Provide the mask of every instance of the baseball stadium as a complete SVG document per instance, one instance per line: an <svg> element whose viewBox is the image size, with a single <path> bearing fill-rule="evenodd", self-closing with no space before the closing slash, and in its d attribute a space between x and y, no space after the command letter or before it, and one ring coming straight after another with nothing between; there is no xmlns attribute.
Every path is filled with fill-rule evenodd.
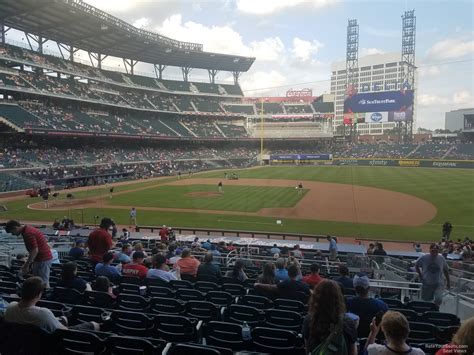
<svg viewBox="0 0 474 355"><path fill-rule="evenodd" d="M241 84L259 62L259 55L208 52L204 44L182 41L140 27L124 15L123 19L81 0L1 0L0 7L0 282L1 316L0 354L246 354L378 354L384 346L393 353L422 354L474 353L474 297L474 108L462 108L446 113L446 130L417 129L423 75L415 59L416 18L414 9L402 13L401 52L363 56L359 51L359 22L355 19L341 21L348 34L333 40L345 44L345 61L333 64L326 91L314 83L296 84L274 90L244 89ZM23 319L22 308L37 305L55 320ZM334 321L323 308L337 307L339 297L343 305Z"/></svg>

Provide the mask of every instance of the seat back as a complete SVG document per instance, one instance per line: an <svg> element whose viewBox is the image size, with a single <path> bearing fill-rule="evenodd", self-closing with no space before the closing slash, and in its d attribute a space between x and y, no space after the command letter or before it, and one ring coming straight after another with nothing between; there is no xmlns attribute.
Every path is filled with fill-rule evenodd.
<svg viewBox="0 0 474 355"><path fill-rule="evenodd" d="M242 297L246 294L246 290L245 289L242 285L233 283L224 283L221 288L223 292L224 291L230 293L232 296L237 297Z"/></svg>
<svg viewBox="0 0 474 355"><path fill-rule="evenodd" d="M247 322L249 326L254 327L259 325L263 322L264 318L263 312L254 307L248 306L239 305L231 304L225 311L225 321L230 322L242 324L245 322Z"/></svg>
<svg viewBox="0 0 474 355"><path fill-rule="evenodd" d="M169 342L189 342L197 340L197 332L196 330L197 320L194 319L176 315L160 314L155 317L155 330L158 337L163 339Z"/></svg>
<svg viewBox="0 0 474 355"><path fill-rule="evenodd" d="M159 286L148 286L148 296L151 297L158 297L175 298L175 291L174 291L170 288Z"/></svg>
<svg viewBox="0 0 474 355"><path fill-rule="evenodd" d="M91 306L104 308L108 308L112 307L115 301L112 297L111 295L106 292L96 291L85 291L84 296L84 303L85 303Z"/></svg>
<svg viewBox="0 0 474 355"><path fill-rule="evenodd" d="M388 298L381 298L380 300L384 302L389 308L390 309L394 308L399 309L404 308L404 306L402 302L398 299Z"/></svg>
<svg viewBox="0 0 474 355"><path fill-rule="evenodd" d="M206 293L210 291L218 291L220 288L218 284L213 282L201 281L197 281L195 284L195 289L196 289L204 293Z"/></svg>
<svg viewBox="0 0 474 355"><path fill-rule="evenodd" d="M167 353L169 355L180 355L184 354L203 355L222 355L223 353L218 349L210 347L206 345L195 344L191 343L183 344L182 342L177 344L172 344ZM229 355L232 355L232 350L226 349L230 351Z"/></svg>
<svg viewBox="0 0 474 355"><path fill-rule="evenodd" d="M282 354L296 354L301 353L303 346L303 340L293 331L261 327L257 327L251 330L252 340L252 348L257 351L264 352Z"/></svg>
<svg viewBox="0 0 474 355"><path fill-rule="evenodd" d="M420 320L425 323L435 324L437 327L442 328L453 326L457 326L460 324L460 320L457 316L453 314L433 311L427 311L421 315Z"/></svg>
<svg viewBox="0 0 474 355"><path fill-rule="evenodd" d="M276 299L274 302L274 308L284 310L292 311L300 313L305 313L305 306L302 302L294 300L282 299Z"/></svg>
<svg viewBox="0 0 474 355"><path fill-rule="evenodd" d="M141 285L137 284L125 283L121 283L119 286L118 291L119 289L119 294L124 294L122 293L129 294L140 295L141 293Z"/></svg>
<svg viewBox="0 0 474 355"><path fill-rule="evenodd" d="M392 311L396 311L401 313L406 317L409 322L417 322L420 320L419 317L418 313L411 309L399 308L401 309L393 308Z"/></svg>
<svg viewBox="0 0 474 355"><path fill-rule="evenodd" d="M121 335L132 336L147 337L152 335L153 324L153 320L141 313L137 312L119 311L118 310L112 312L111 318L114 332Z"/></svg>
<svg viewBox="0 0 474 355"><path fill-rule="evenodd" d="M234 299L233 295L227 292L223 291L209 291L206 295L206 300L220 306L228 306L233 303Z"/></svg>
<svg viewBox="0 0 474 355"><path fill-rule="evenodd" d="M158 297L153 297L150 301L150 311L154 313L175 314L182 314L185 310L183 302L172 298Z"/></svg>
<svg viewBox="0 0 474 355"><path fill-rule="evenodd" d="M145 284L145 281L142 279L137 277L123 276L122 276L120 284L124 284L122 283L128 284L132 284L136 285L141 286Z"/></svg>
<svg viewBox="0 0 474 355"><path fill-rule="evenodd" d="M410 322L409 324L410 328L410 332L408 338L409 343L415 342L413 343L435 343L437 336L438 332L438 328L432 324L416 322Z"/></svg>
<svg viewBox="0 0 474 355"><path fill-rule="evenodd" d="M176 290L180 288L188 289L192 289L194 288L192 283L188 281L184 280L172 280L169 282L172 289Z"/></svg>
<svg viewBox="0 0 474 355"><path fill-rule="evenodd" d="M0 326L0 353L3 355L44 355L48 354L51 343L51 336L39 328L34 326L3 322Z"/></svg>
<svg viewBox="0 0 474 355"><path fill-rule="evenodd" d="M267 297L254 295L244 295L239 302L240 304L254 307L260 309L267 309L272 307L273 306L273 302L269 299Z"/></svg>
<svg viewBox="0 0 474 355"><path fill-rule="evenodd" d="M57 317L64 316L62 315L68 316L68 314L71 310L71 307L65 305L65 304L58 302L43 300L41 300L37 302L36 306L41 307L48 308Z"/></svg>
<svg viewBox="0 0 474 355"><path fill-rule="evenodd" d="M163 350L166 344L165 342L161 340L155 339L153 344L150 340L140 337L136 337L118 336L114 335L106 339L107 349L110 354L117 355L127 355L131 354L142 355L150 355L154 354L159 353Z"/></svg>
<svg viewBox="0 0 474 355"><path fill-rule="evenodd" d="M54 336L57 340L56 344L58 353L63 354L101 354L105 351L106 347L104 342L96 335L90 332L79 331L75 330L65 330L59 329L55 331Z"/></svg>
<svg viewBox="0 0 474 355"><path fill-rule="evenodd" d="M74 289L67 288L61 287L54 287L52 296L54 301L60 302L68 304L82 304L84 295L78 291Z"/></svg>
<svg viewBox="0 0 474 355"><path fill-rule="evenodd" d="M407 309L411 309L418 313L423 313L427 311L438 311L438 307L435 303L431 302L419 301L412 301L407 303L406 307Z"/></svg>
<svg viewBox="0 0 474 355"><path fill-rule="evenodd" d="M193 289L180 288L176 290L176 298L181 300L184 301L203 301L205 298L203 293L197 290Z"/></svg>
<svg viewBox="0 0 474 355"><path fill-rule="evenodd" d="M78 323L89 322L93 321L99 323L103 322L102 318L105 312L105 310L101 308L86 306L77 305L72 307L72 316L74 323Z"/></svg>
<svg viewBox="0 0 474 355"><path fill-rule="evenodd" d="M138 311L142 312L146 310L149 306L149 304L148 300L141 296L132 294L119 294L118 298L117 299L117 306L119 309L131 311Z"/></svg>
<svg viewBox="0 0 474 355"><path fill-rule="evenodd" d="M266 317L265 325L266 327L282 329L290 330L298 332L301 332L303 318L300 313L289 311L277 309L270 309L265 311L265 319Z"/></svg>
<svg viewBox="0 0 474 355"><path fill-rule="evenodd" d="M219 311L218 307L210 302L204 301L188 301L185 305L186 315L190 317L196 318L205 322L213 321L217 321L219 318Z"/></svg>
<svg viewBox="0 0 474 355"><path fill-rule="evenodd" d="M220 282L220 280L216 277L212 275L198 275L196 279L198 283L200 281L215 283L215 284L219 284Z"/></svg>
<svg viewBox="0 0 474 355"><path fill-rule="evenodd" d="M204 329L206 341L206 343L213 346L217 346L231 349L235 351L238 351L246 349L247 344L243 341L242 336L242 326L239 324L224 322L212 321L207 323Z"/></svg>

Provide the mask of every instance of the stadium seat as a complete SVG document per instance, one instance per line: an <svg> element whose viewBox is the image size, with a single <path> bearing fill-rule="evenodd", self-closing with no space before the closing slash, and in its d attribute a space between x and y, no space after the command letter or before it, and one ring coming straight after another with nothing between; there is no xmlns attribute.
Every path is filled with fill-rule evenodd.
<svg viewBox="0 0 474 355"><path fill-rule="evenodd" d="M3 355L17 355L21 354L28 355L48 355L52 345L52 338L49 334L34 326L3 322L4 323L0 323L0 353ZM26 338L29 341L25 341Z"/></svg>
<svg viewBox="0 0 474 355"><path fill-rule="evenodd" d="M215 321L219 320L220 313L219 312L219 307L210 302L204 301L188 301L185 305L185 311L187 316L201 320L204 322Z"/></svg>
<svg viewBox="0 0 474 355"><path fill-rule="evenodd" d="M210 321L204 328L204 333L205 339L207 344L220 347L227 348L237 351L245 350L248 345L242 338L242 326L239 324L230 323L226 322L222 322Z"/></svg>
<svg viewBox="0 0 474 355"><path fill-rule="evenodd" d="M228 306L234 302L235 298L233 295L228 292L222 291L209 291L206 295L206 300L214 304L221 306Z"/></svg>
<svg viewBox="0 0 474 355"><path fill-rule="evenodd" d="M263 323L264 319L264 312L254 307L233 304L225 309L224 316L224 320L227 322L231 322L236 323L243 324L243 322L247 322L249 326L254 327L259 325Z"/></svg>
<svg viewBox="0 0 474 355"><path fill-rule="evenodd" d="M166 355L180 355L184 354L201 355L231 355L233 354L232 350L228 349L213 347L206 345L197 344L191 343L179 343L177 344L172 344L171 343Z"/></svg>
<svg viewBox="0 0 474 355"><path fill-rule="evenodd" d="M222 276L221 279L221 283L224 284L233 284L242 285L242 283L237 279L232 277Z"/></svg>
<svg viewBox="0 0 474 355"><path fill-rule="evenodd" d="M111 316L112 326L113 332L121 335L132 336L144 337L148 337L152 336L152 331L154 326L153 319L146 315L138 312L118 311L117 310L112 312Z"/></svg>
<svg viewBox="0 0 474 355"><path fill-rule="evenodd" d="M159 339L160 338L170 342L190 342L199 340L200 330L202 322L195 319L177 315L159 314L154 318L155 329L155 333Z"/></svg>
<svg viewBox="0 0 474 355"><path fill-rule="evenodd" d="M172 280L169 282L172 289L176 290L180 288L193 289L194 287L192 283L188 281L182 280Z"/></svg>
<svg viewBox="0 0 474 355"><path fill-rule="evenodd" d="M390 309L390 310L399 312L403 314L407 319L410 322L418 322L420 319L420 315L419 317L418 313L411 309L409 309L399 308L401 309L395 308Z"/></svg>
<svg viewBox="0 0 474 355"><path fill-rule="evenodd" d="M131 354L142 355L151 355L161 353L164 349L167 343L163 340L157 339L150 339L139 337L134 337L118 336L114 335L106 339L106 344L108 353L112 355L127 355Z"/></svg>
<svg viewBox="0 0 474 355"><path fill-rule="evenodd" d="M138 295L124 294L120 294L117 298L117 307L122 310L131 311L137 311L144 312L148 309L149 305L149 300L143 297Z"/></svg>
<svg viewBox="0 0 474 355"><path fill-rule="evenodd" d="M73 308L62 303L58 302L43 300L41 300L37 302L36 306L48 308L56 317L65 316L67 316L66 317L70 315Z"/></svg>
<svg viewBox="0 0 474 355"><path fill-rule="evenodd" d="M140 284L121 283L119 284L118 290L119 294L126 293L124 294L128 294L141 295L144 286L138 285Z"/></svg>
<svg viewBox="0 0 474 355"><path fill-rule="evenodd" d="M166 287L171 288L169 282L159 278L150 278L146 279L146 284L148 287L157 286L162 287Z"/></svg>
<svg viewBox="0 0 474 355"><path fill-rule="evenodd" d="M153 297L150 301L150 312L154 313L175 314L181 314L185 311L184 302L180 301L173 298L159 297Z"/></svg>
<svg viewBox="0 0 474 355"><path fill-rule="evenodd" d="M406 304L406 309L411 309L418 313L423 313L427 311L438 311L438 307L435 303L431 302L419 301L411 301Z"/></svg>
<svg viewBox="0 0 474 355"><path fill-rule="evenodd" d="M72 307L72 319L74 324L78 324L80 323L93 321L101 324L104 320L103 319L106 313L104 309L100 308L87 306L76 305Z"/></svg>
<svg viewBox="0 0 474 355"><path fill-rule="evenodd" d="M239 299L239 304L244 305L250 306L254 307L258 309L267 309L272 307L273 306L273 302L269 299L263 296L251 295L248 294Z"/></svg>
<svg viewBox="0 0 474 355"><path fill-rule="evenodd" d="M269 328L257 327L252 329L251 333L252 337L252 350L268 353L277 354L304 354L303 339L295 332L287 330Z"/></svg>
<svg viewBox="0 0 474 355"><path fill-rule="evenodd" d="M104 353L106 349L105 343L98 336L91 332L57 329L53 335L55 339L56 351L60 354L91 354L98 355Z"/></svg>
<svg viewBox="0 0 474 355"><path fill-rule="evenodd" d="M414 322L409 322L410 327L410 331L407 342L410 343L436 343L437 339L438 332L438 328L434 325L426 323Z"/></svg>
<svg viewBox="0 0 474 355"><path fill-rule="evenodd" d="M301 314L306 313L305 304L299 301L284 299L276 299L274 302L274 308L277 309L292 311L296 312Z"/></svg>
<svg viewBox="0 0 474 355"><path fill-rule="evenodd" d="M147 291L149 297L158 297L175 298L175 291L174 291L170 288L159 286L148 286Z"/></svg>
<svg viewBox="0 0 474 355"><path fill-rule="evenodd" d="M426 323L435 324L439 328L443 328L453 326L460 326L460 320L457 316L453 314L433 311L427 311L420 316L420 321Z"/></svg>
<svg viewBox="0 0 474 355"><path fill-rule="evenodd" d="M109 308L113 306L115 301L111 295L106 292L94 291L85 291L84 296L84 303L91 306L96 307Z"/></svg>
<svg viewBox="0 0 474 355"><path fill-rule="evenodd" d="M246 289L241 285L240 284L224 283L221 288L223 290L222 291L230 293L232 296L237 297L241 297L245 295L246 293Z"/></svg>
<svg viewBox="0 0 474 355"><path fill-rule="evenodd" d="M197 282L201 281L205 282L209 282L217 284L220 284L221 282L217 277L210 275L198 275L196 279Z"/></svg>
<svg viewBox="0 0 474 355"><path fill-rule="evenodd" d="M141 286L145 284L145 282L143 279L136 277L122 276L120 282L120 284L132 284Z"/></svg>
<svg viewBox="0 0 474 355"><path fill-rule="evenodd" d="M195 288L196 289L206 294L207 292L212 291L217 291L221 288L220 287L217 283L205 281L197 281L194 286Z"/></svg>
<svg viewBox="0 0 474 355"><path fill-rule="evenodd" d="M181 281L187 281L191 283L192 284L194 284L196 281L196 277L192 275L188 274L181 274Z"/></svg>
<svg viewBox="0 0 474 355"><path fill-rule="evenodd" d="M282 329L290 330L298 332L301 332L303 318L300 313L295 312L291 311L276 309L269 309L265 311L265 327L275 328Z"/></svg>
<svg viewBox="0 0 474 355"><path fill-rule="evenodd" d="M380 300L384 302L389 308L390 309L394 308L399 309L404 308L404 306L402 302L398 299L388 298L380 298Z"/></svg>
<svg viewBox="0 0 474 355"><path fill-rule="evenodd" d="M181 288L176 290L176 298L183 301L204 301L205 299L205 295L201 292L197 290L193 289L189 289Z"/></svg>
<svg viewBox="0 0 474 355"><path fill-rule="evenodd" d="M52 297L54 301L69 304L79 304L83 303L83 300L84 294L83 294L76 290L62 287L55 287L53 290Z"/></svg>
<svg viewBox="0 0 474 355"><path fill-rule="evenodd" d="M13 294L17 294L19 289L19 287L16 282L12 281L2 281L4 280L0 281L0 294L4 294L8 295Z"/></svg>

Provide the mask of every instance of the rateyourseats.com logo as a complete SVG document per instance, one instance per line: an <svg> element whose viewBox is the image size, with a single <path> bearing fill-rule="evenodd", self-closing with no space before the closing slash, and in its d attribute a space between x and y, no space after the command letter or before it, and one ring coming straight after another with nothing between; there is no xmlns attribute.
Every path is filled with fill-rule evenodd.
<svg viewBox="0 0 474 355"><path fill-rule="evenodd" d="M375 112L376 113L372 113L370 117L371 121L376 122L378 122L382 120L383 116L381 113Z"/></svg>

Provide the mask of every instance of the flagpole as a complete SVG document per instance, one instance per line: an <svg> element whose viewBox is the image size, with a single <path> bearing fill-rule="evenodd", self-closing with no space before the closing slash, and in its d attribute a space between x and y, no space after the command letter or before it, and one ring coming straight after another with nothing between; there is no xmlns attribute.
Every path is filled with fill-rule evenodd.
<svg viewBox="0 0 474 355"><path fill-rule="evenodd" d="M260 156L261 164L263 164L263 158L264 140L264 122L263 103L263 96L261 99L260 119L260 135L261 133L260 142Z"/></svg>

